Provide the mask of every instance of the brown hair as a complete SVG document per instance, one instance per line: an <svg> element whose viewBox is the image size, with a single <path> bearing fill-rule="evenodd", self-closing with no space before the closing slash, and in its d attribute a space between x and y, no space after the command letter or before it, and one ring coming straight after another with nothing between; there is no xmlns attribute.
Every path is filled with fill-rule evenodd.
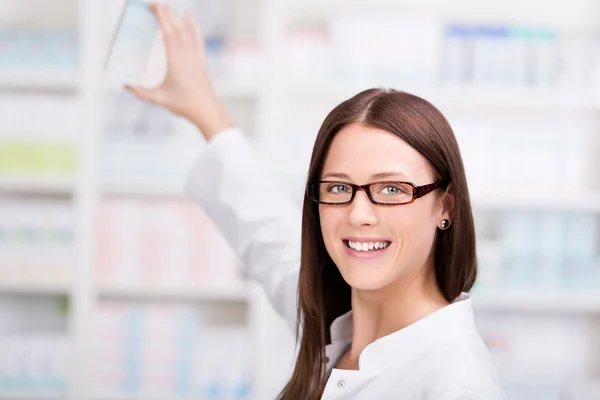
<svg viewBox="0 0 600 400"><path fill-rule="evenodd" d="M446 230L438 230L435 246L435 273L440 288L447 301L453 301L462 291L470 291L477 274L474 225L464 169L456 139L446 118L431 104L422 98L400 91L380 89L371 89L362 92L338 105L325 119L315 141L308 174L308 183L319 181L326 156L334 136L346 125L357 122L394 133L425 157L430 162L437 181L453 184L455 203L451 227ZM333 320L351 309L350 287L344 280L325 247L320 226L318 205L305 196L303 210L301 264L298 291L298 311L299 319L296 334L301 336L300 347L292 377L278 397L282 400L311 400L320 398L326 382L325 346L330 342L330 326Z"/></svg>

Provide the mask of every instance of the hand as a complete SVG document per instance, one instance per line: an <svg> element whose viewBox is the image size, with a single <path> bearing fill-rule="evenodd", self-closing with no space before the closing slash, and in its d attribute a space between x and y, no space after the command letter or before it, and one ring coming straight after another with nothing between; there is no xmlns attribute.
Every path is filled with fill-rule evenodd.
<svg viewBox="0 0 600 400"><path fill-rule="evenodd" d="M158 87L150 88L127 86L127 89L134 93L139 99L157 104L166 108L176 114L188 119L197 125L204 135L208 139L221 130L233 125L217 96L212 84L207 66L204 39L196 22L188 11L182 22L171 9L162 4L153 4L152 9L156 14L165 42L167 61L167 72L163 82Z"/></svg>

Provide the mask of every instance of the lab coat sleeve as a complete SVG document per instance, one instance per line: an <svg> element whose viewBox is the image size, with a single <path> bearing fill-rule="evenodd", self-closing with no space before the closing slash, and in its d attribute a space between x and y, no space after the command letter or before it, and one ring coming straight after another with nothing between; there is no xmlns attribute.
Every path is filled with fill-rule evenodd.
<svg viewBox="0 0 600 400"><path fill-rule="evenodd" d="M260 283L277 312L284 317L291 328L295 330L297 317L297 290L300 262L301 209L281 187L238 129L231 128L216 135L208 142L187 176L185 191L196 200L219 229L241 259L243 276Z"/></svg>

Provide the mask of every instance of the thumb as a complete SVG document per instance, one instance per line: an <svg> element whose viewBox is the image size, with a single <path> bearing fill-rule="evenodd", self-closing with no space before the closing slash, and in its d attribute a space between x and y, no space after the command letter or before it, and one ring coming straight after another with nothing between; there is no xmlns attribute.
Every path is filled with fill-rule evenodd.
<svg viewBox="0 0 600 400"><path fill-rule="evenodd" d="M151 89L139 86L126 85L125 88L136 96L140 100L158 103L159 99L159 94L157 88Z"/></svg>

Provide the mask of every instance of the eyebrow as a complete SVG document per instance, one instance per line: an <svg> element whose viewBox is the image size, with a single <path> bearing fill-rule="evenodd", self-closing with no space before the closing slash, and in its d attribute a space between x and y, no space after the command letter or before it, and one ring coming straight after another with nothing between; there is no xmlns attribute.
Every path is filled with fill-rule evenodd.
<svg viewBox="0 0 600 400"><path fill-rule="evenodd" d="M372 175L370 179L382 179L392 177L399 177L409 179L409 178L406 174L399 172L395 172L391 171L389 172L385 172L379 173ZM351 180L351 179L347 174L341 173L328 173L322 176L323 180L327 178L335 178Z"/></svg>

